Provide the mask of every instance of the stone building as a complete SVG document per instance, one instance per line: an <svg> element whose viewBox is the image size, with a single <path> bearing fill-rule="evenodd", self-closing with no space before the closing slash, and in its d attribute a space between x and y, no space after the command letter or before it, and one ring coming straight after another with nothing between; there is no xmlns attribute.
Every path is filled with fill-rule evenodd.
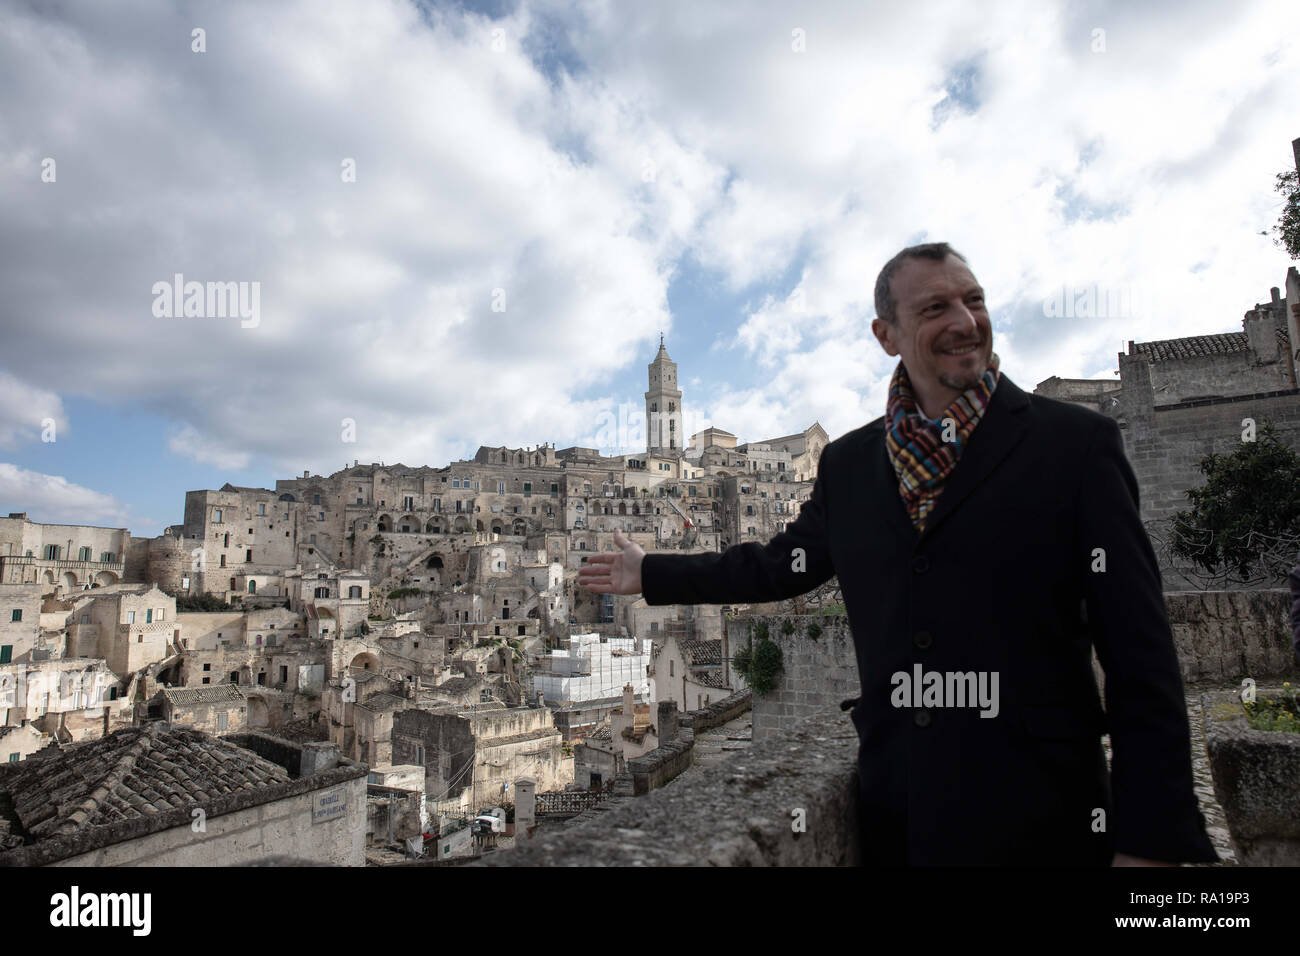
<svg viewBox="0 0 1300 956"><path fill-rule="evenodd" d="M0 866L232 866L280 856L334 865L363 866L366 826L366 770L323 744L297 744L256 733L216 737L191 729L169 729L155 722L144 727L119 731L97 741L44 751L18 763L0 765L0 822L7 824L0 833Z"/></svg>
<svg viewBox="0 0 1300 956"><path fill-rule="evenodd" d="M97 589L74 601L69 619L67 642L67 657L103 658L111 671L123 678L179 652L180 627L177 618L175 599L151 584L118 584Z"/></svg>
<svg viewBox="0 0 1300 956"><path fill-rule="evenodd" d="M39 732L62 741L81 740L101 736L120 723L130 723L130 710L117 675L110 671L102 659L54 658L45 660L0 665L0 727L14 727L29 723Z"/></svg>
<svg viewBox="0 0 1300 956"><path fill-rule="evenodd" d="M16 763L36 753L45 747L51 740L50 736L40 731L29 721L24 721L20 726L0 726L0 763Z"/></svg>
<svg viewBox="0 0 1300 956"><path fill-rule="evenodd" d="M0 584L40 584L43 594L58 594L64 597L92 587L114 584L124 580L126 573L126 556L131 547L131 536L126 528L108 528L86 525L46 524L28 520L26 512L17 512L0 519Z"/></svg>
<svg viewBox="0 0 1300 956"><path fill-rule="evenodd" d="M473 712L404 710L394 716L392 762L424 766L426 778L426 803L431 813L474 813L484 807L511 801L510 784L523 775L535 779L539 790L561 790L572 781L572 760L564 758L562 738L552 722L550 711L544 708L506 708L499 705L485 705Z"/></svg>
<svg viewBox="0 0 1300 956"><path fill-rule="evenodd" d="M148 707L149 718L159 719L174 727L188 727L215 735L244 732L248 726L248 704L245 696L236 685L227 683L212 686L189 688L166 688L160 691L154 701Z"/></svg>
<svg viewBox="0 0 1300 956"><path fill-rule="evenodd" d="M27 662L35 653L40 656L38 648L41 642L41 629L42 585L38 583L22 584L0 584L0 665Z"/></svg>
<svg viewBox="0 0 1300 956"><path fill-rule="evenodd" d="M741 689L739 678L733 683L730 667L729 636L724 630L721 638L709 640L692 639L686 627L674 627L665 632L662 643L656 645L650 670L651 702L674 701L679 711L686 712L702 709L714 701L720 700Z"/></svg>
<svg viewBox="0 0 1300 956"><path fill-rule="evenodd" d="M1245 312L1240 332L1219 333L1148 342L1129 342L1126 352L1119 355L1119 382L1050 378L1039 384L1034 393L1079 404L1116 419L1122 430L1126 454L1139 482L1141 516L1156 536L1166 534L1171 515L1188 507L1186 492L1205 483L1196 464L1210 452L1229 454L1240 445L1247 419L1259 426L1270 420L1280 441L1300 451L1300 391L1296 385L1296 347L1290 338L1287 302L1274 287L1269 301ZM1167 589L1196 588L1195 581L1181 576L1179 566L1162 553L1162 573Z"/></svg>

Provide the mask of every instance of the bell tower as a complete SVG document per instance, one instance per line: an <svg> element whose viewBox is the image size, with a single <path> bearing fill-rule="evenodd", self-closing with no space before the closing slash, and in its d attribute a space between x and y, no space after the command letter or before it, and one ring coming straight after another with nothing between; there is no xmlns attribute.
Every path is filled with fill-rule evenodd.
<svg viewBox="0 0 1300 956"><path fill-rule="evenodd" d="M663 343L663 337L661 333L658 351L654 359L648 366L648 389L645 393L647 433L647 450L649 454L670 457L680 457L688 437L683 435L681 392L677 387L677 365L670 359Z"/></svg>

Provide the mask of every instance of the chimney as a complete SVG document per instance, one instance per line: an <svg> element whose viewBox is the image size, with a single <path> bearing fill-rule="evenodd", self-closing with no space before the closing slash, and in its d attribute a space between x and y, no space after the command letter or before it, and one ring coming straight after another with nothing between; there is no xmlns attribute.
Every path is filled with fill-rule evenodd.
<svg viewBox="0 0 1300 956"><path fill-rule="evenodd" d="M678 715L676 702L672 700L658 701L657 708L657 718L658 746L663 746L678 736Z"/></svg>
<svg viewBox="0 0 1300 956"><path fill-rule="evenodd" d="M634 715L634 695L632 685L629 683L623 687L623 714L629 718L629 727L631 724L631 719Z"/></svg>
<svg viewBox="0 0 1300 956"><path fill-rule="evenodd" d="M310 472L309 470L305 470L303 474L303 478L307 478L310 477Z"/></svg>

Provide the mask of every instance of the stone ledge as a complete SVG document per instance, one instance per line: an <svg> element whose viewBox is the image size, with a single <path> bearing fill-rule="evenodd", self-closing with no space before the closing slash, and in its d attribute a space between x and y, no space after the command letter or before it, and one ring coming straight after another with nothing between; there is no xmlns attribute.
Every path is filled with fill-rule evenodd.
<svg viewBox="0 0 1300 956"><path fill-rule="evenodd" d="M837 711L811 715L717 766L701 769L698 776L638 797L614 797L564 826L538 831L531 840L488 856L473 866L810 866L857 865L859 858L857 815L857 734L847 715ZM806 832L793 832L794 810L803 809Z"/></svg>

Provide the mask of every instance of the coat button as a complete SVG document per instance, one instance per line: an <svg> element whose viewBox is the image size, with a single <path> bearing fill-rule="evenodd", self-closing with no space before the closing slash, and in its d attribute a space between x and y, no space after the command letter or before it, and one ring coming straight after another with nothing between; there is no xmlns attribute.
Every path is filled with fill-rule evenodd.
<svg viewBox="0 0 1300 956"><path fill-rule="evenodd" d="M927 630L915 632L913 640L916 648L923 650L929 649L933 643L933 636L931 632Z"/></svg>
<svg viewBox="0 0 1300 956"><path fill-rule="evenodd" d="M914 713L914 722L918 727L923 728L930 726L931 722L931 713L927 710L919 710Z"/></svg>
<svg viewBox="0 0 1300 956"><path fill-rule="evenodd" d="M927 556L921 555L914 558L912 564L914 573L921 574L925 573L931 568Z"/></svg>

